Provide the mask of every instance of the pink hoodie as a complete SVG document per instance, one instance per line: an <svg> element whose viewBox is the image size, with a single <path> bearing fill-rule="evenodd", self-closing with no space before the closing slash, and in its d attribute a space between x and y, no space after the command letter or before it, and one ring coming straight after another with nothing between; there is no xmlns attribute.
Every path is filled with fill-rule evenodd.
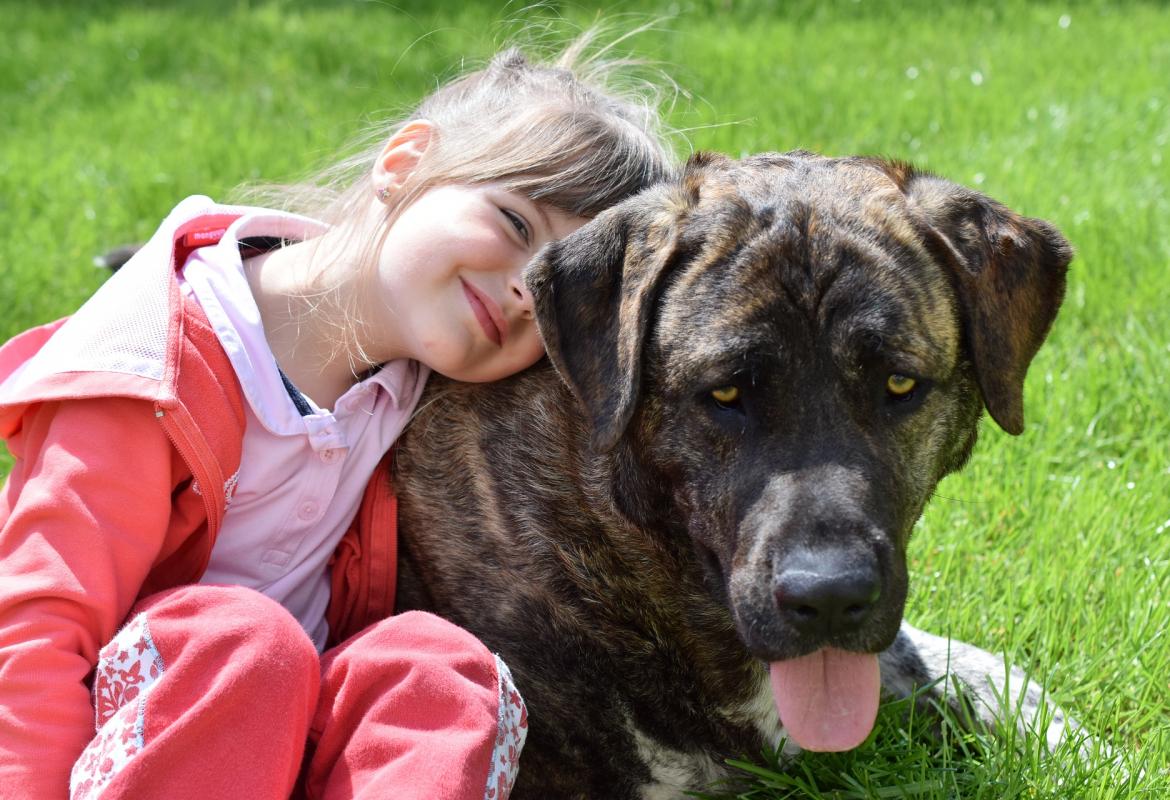
<svg viewBox="0 0 1170 800"><path fill-rule="evenodd" d="M225 513L227 490L239 467L244 424L243 400L232 366L198 304L181 293L174 275L192 250L214 242L243 210L215 204L205 198L190 198L175 209L144 249L70 318L24 332L0 348L0 431L16 461L0 498L0 797L53 797L62 795L72 763L93 734L93 710L86 683L102 646L112 638L136 599L169 587L197 581L203 573ZM381 468L374 476L352 528L339 548L330 611L331 641L337 642L392 611L395 574L395 500Z"/></svg>

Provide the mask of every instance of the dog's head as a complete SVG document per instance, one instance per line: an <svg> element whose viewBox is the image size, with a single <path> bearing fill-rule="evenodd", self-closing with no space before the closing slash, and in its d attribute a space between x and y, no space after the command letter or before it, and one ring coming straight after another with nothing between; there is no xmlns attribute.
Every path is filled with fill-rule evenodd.
<svg viewBox="0 0 1170 800"><path fill-rule="evenodd" d="M796 152L733 161L715 155L695 156L677 182L651 190L603 214L572 236L549 247L527 274L550 358L592 422L594 448L614 454L616 497L625 512L640 524L689 535L713 592L726 604L750 653L790 671L784 680L800 682L809 669L830 674L840 660L841 680L859 682L855 666L876 682L876 660L849 655L877 653L894 641L907 592L906 546L913 525L940 478L963 465L971 450L983 407L1011 434L1023 428L1022 388L1026 369L1048 331L1062 299L1071 250L1055 228L1023 217L982 195L899 163L860 158L832 159Z"/></svg>

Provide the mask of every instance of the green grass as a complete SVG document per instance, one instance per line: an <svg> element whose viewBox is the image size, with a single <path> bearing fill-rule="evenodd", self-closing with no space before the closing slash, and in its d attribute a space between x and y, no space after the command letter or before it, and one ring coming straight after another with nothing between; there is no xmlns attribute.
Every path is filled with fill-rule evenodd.
<svg viewBox="0 0 1170 800"><path fill-rule="evenodd" d="M1023 6L1007 2L958 4L853 2L771 4L702 0L671 4L625 3L610 13L677 11L674 18L637 41L640 53L659 59L691 94L675 103L671 119L695 147L742 153L803 147L831 154L874 153L903 158L987 192L1027 214L1055 221L1078 248L1065 309L1028 377L1026 433L1013 439L988 422L968 470L944 482L915 535L908 618L923 627L1004 652L1046 684L1062 704L1120 752L1129 772L1109 768L1106 758L1045 757L1035 741L970 736L945 726L942 740L926 735L924 722L903 725L904 708L886 709L873 740L852 755L804 756L781 770L764 769L748 798L1170 798L1170 285L1170 10L1163 4L1074 2ZM497 22L520 5L405 2L15 2L0 0L0 221L0 338L74 309L103 279L89 259L108 246L144 238L179 198L194 192L220 197L241 180L293 178L322 163L369 118L404 108L466 57L486 57L510 27ZM555 5L573 22L589 22L594 9Z"/></svg>
<svg viewBox="0 0 1170 800"><path fill-rule="evenodd" d="M1038 737L1019 737L1012 731L999 740L958 726L951 718L917 714L909 699L886 704L868 744L852 752L837 754L805 754L795 761L781 762L774 753L764 753L759 759L732 762L740 777L750 776L751 786L745 790L694 794L702 800L861 800L893 798L963 798L967 800L1000 800L1043 797L1152 797L1149 784L1125 774L1126 761L1088 744L1088 759L1073 756L1074 745L1085 744L1083 737L1056 754L1046 752Z"/></svg>

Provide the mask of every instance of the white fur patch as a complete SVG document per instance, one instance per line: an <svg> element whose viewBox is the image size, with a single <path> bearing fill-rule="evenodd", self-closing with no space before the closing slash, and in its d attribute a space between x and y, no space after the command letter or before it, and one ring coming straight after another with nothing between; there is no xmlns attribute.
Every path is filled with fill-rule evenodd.
<svg viewBox="0 0 1170 800"><path fill-rule="evenodd" d="M677 800L683 796L682 792L712 783L724 774L724 770L708 755L701 753L685 753L665 746L653 740L637 728L631 719L626 722L634 738L639 756L649 768L653 782L643 787L641 794L642 800Z"/></svg>
<svg viewBox="0 0 1170 800"><path fill-rule="evenodd" d="M755 728L772 748L776 748L786 733L776 707L767 668L763 667L757 679L757 686L750 699L727 716L730 720L750 725ZM790 741L785 744L784 753L788 755L796 755L801 749Z"/></svg>
<svg viewBox="0 0 1170 800"><path fill-rule="evenodd" d="M634 737L639 755L650 770L653 782L642 789L641 800L678 800L684 791L707 788L727 774L726 768L707 754L699 753L686 753L667 747L655 741L638 729L631 719L627 719L627 726ZM760 670L756 689L748 700L737 707L712 712L736 724L752 726L771 747L776 748L786 734L776 708L766 667ZM800 748L788 740L782 751L786 757L800 753ZM745 757L751 758L755 754L745 753Z"/></svg>

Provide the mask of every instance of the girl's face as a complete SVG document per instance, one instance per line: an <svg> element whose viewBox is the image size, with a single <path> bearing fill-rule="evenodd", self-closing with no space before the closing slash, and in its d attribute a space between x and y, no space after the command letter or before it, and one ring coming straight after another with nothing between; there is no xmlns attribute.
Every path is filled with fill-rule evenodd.
<svg viewBox="0 0 1170 800"><path fill-rule="evenodd" d="M371 353L390 346L397 356L413 357L438 372L456 380L478 382L496 380L532 366L544 353L534 317L533 299L522 280L522 270L544 244L567 236L587 221L538 204L523 196L492 184L438 186L427 191L399 213L386 238L379 261L376 288L381 298L366 329L373 339Z"/></svg>

